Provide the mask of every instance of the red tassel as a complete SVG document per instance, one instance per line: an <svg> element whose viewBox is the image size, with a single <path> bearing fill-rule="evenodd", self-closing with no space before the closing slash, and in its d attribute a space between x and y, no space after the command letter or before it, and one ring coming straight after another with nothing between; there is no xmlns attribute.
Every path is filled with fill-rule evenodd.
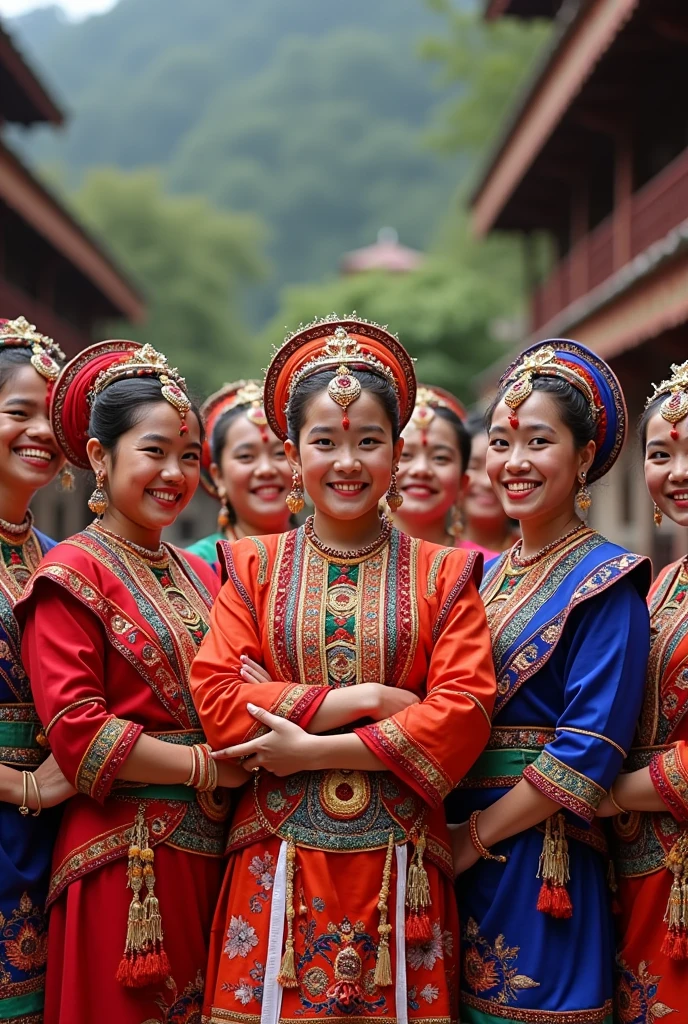
<svg viewBox="0 0 688 1024"><path fill-rule="evenodd" d="M559 919L567 919L572 917L573 911L573 906L568 891L564 885L558 885L554 884L551 890L551 908L549 912L552 917Z"/></svg>
<svg viewBox="0 0 688 1024"><path fill-rule="evenodd" d="M428 914L424 910L420 912L412 912L407 916L405 932L407 944L413 946L418 946L428 943L432 940L433 936L431 923Z"/></svg>
<svg viewBox="0 0 688 1024"><path fill-rule="evenodd" d="M359 985L351 982L339 981L329 988L327 992L327 996L337 1001L344 1006L348 1006L356 1004L362 999L363 995L362 991Z"/></svg>
<svg viewBox="0 0 688 1024"><path fill-rule="evenodd" d="M133 987L132 964L131 954L127 953L123 955L116 973L116 980L125 987Z"/></svg>
<svg viewBox="0 0 688 1024"><path fill-rule="evenodd" d="M552 900L551 884L546 880L542 882L542 883L538 897L537 906L537 910L543 913L551 914Z"/></svg>

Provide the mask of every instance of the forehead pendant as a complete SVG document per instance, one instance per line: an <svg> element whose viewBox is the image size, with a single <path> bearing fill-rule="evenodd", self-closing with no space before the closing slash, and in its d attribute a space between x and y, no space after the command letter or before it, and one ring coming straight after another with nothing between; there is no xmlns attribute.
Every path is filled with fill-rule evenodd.
<svg viewBox="0 0 688 1024"><path fill-rule="evenodd" d="M340 365L335 376L330 382L327 389L329 397L344 410L342 425L344 430L349 430L350 422L347 413L348 406L360 396L362 389L359 379L350 374L345 365Z"/></svg>
<svg viewBox="0 0 688 1024"><path fill-rule="evenodd" d="M423 447L427 447L428 442L427 433L430 424L435 417L435 411L429 403L424 400L426 393L425 389L421 389L422 391L420 403L417 399L411 419L412 423L421 432L421 442Z"/></svg>
<svg viewBox="0 0 688 1024"><path fill-rule="evenodd" d="M688 416L688 392L677 387L662 404L660 408L660 412L663 418L668 422L672 424L670 435L673 440L678 440L679 434L675 424Z"/></svg>

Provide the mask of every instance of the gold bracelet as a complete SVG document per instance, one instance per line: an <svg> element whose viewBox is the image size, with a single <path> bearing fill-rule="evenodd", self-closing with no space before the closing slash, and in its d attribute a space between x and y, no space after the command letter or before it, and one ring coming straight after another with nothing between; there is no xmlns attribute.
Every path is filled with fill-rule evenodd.
<svg viewBox="0 0 688 1024"><path fill-rule="evenodd" d="M481 857L486 860L495 861L501 863L506 863L508 858L504 855L496 855L490 852L488 848L484 846L479 837L477 829L477 820L482 811L477 810L472 812L469 819L469 833L472 844Z"/></svg>
<svg viewBox="0 0 688 1024"><path fill-rule="evenodd" d="M190 746L191 762L191 766L189 775L184 785L188 787L192 787L194 786L197 774L197 763L198 757L195 745Z"/></svg>
<svg viewBox="0 0 688 1024"><path fill-rule="evenodd" d="M620 814L625 814L629 812L619 804L615 798L613 791L613 783L609 790L608 795L610 800L612 804Z"/></svg>
<svg viewBox="0 0 688 1024"><path fill-rule="evenodd" d="M32 816L37 817L39 816L42 810L42 803L39 785L34 772L28 772L29 778L33 786L36 799L37 807L36 811L32 812Z"/></svg>
<svg viewBox="0 0 688 1024"><path fill-rule="evenodd" d="M22 771L23 791L22 803L19 807L19 813L26 817L30 812L30 810L27 804L27 787L28 781L27 777L30 773L26 771Z"/></svg>

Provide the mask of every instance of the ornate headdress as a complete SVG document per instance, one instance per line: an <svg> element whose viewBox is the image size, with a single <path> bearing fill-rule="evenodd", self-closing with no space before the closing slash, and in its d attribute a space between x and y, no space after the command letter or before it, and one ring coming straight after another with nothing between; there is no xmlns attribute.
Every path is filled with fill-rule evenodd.
<svg viewBox="0 0 688 1024"><path fill-rule="evenodd" d="M413 361L396 337L385 328L369 321L352 316L342 319L333 314L303 327L287 338L272 360L265 379L265 409L269 424L281 441L287 438L286 410L294 391L303 380L316 373L331 371L333 376L328 386L328 394L343 410L343 426L348 427L347 409L361 394L360 382L350 371L355 370L372 372L389 382L397 398L401 428L405 426L412 414L416 391L416 382Z"/></svg>
<svg viewBox="0 0 688 1024"><path fill-rule="evenodd" d="M31 349L32 353L30 363L41 376L50 382L54 382L60 374L60 365L65 361L65 355L57 344L50 338L38 332L35 326L21 316L14 320L0 319L0 348L22 348Z"/></svg>
<svg viewBox="0 0 688 1024"><path fill-rule="evenodd" d="M648 399L645 406L646 409L659 398L663 395L667 395L666 399L662 402L659 410L662 417L672 425L671 435L673 439L678 439L678 433L674 425L688 416L688 360L684 364L671 364L671 376L657 385L653 385L653 393Z"/></svg>
<svg viewBox="0 0 688 1024"><path fill-rule="evenodd" d="M211 447L212 437L215 426L224 414L235 409L243 409L247 418L260 430L262 441L269 442L268 422L263 403L263 388L261 382L254 380L240 380L235 382L226 384L205 401L200 409L206 432L201 461L201 484L212 497L220 498L210 472L210 466L213 461Z"/></svg>
<svg viewBox="0 0 688 1024"><path fill-rule="evenodd" d="M169 366L165 357L151 346L127 340L111 340L93 345L83 350L64 367L55 385L51 401L50 418L57 439L68 460L77 467L87 469L91 467L86 452L91 407L96 397L115 381L143 377L152 377L161 381L163 397L178 411L181 420L180 436L189 431L184 418L191 407L184 379L177 370Z"/></svg>
<svg viewBox="0 0 688 1024"><path fill-rule="evenodd" d="M533 381L537 376L558 378L567 382L582 394L586 401L596 425L596 454L587 478L589 482L599 479L611 469L623 446L627 428L627 415L624 397L618 380L606 362L583 345L567 339L549 339L529 347L507 369L499 381L499 391L505 390L504 401L513 412L510 421L514 427L518 425L516 410L533 391Z"/></svg>
<svg viewBox="0 0 688 1024"><path fill-rule="evenodd" d="M426 431L436 414L436 409L446 409L454 413L461 422L465 421L467 417L466 410L460 401L449 392L436 386L418 385L415 404L410 423L422 432Z"/></svg>

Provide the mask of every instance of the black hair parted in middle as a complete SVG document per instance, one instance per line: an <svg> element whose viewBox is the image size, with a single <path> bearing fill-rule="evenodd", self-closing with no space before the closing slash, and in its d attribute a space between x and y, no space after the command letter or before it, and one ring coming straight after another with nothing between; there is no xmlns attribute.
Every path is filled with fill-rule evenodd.
<svg viewBox="0 0 688 1024"><path fill-rule="evenodd" d="M115 451L121 437L139 423L146 415L146 406L166 401L162 391L162 385L158 377L138 377L138 378L118 380L108 386L96 396L92 406L89 424L89 436L98 439L105 449ZM198 407L193 401L189 412L196 416L201 430L201 441L205 435Z"/></svg>
<svg viewBox="0 0 688 1024"><path fill-rule="evenodd" d="M305 421L309 404L319 394L326 390L332 379L332 371L322 371L306 378L298 383L289 401L286 414L288 438L298 447L299 435ZM381 376L366 370L348 369L348 373L359 381L363 390L369 392L378 399L391 425L393 442L396 443L400 436L400 425L398 401L397 396L391 384Z"/></svg>

